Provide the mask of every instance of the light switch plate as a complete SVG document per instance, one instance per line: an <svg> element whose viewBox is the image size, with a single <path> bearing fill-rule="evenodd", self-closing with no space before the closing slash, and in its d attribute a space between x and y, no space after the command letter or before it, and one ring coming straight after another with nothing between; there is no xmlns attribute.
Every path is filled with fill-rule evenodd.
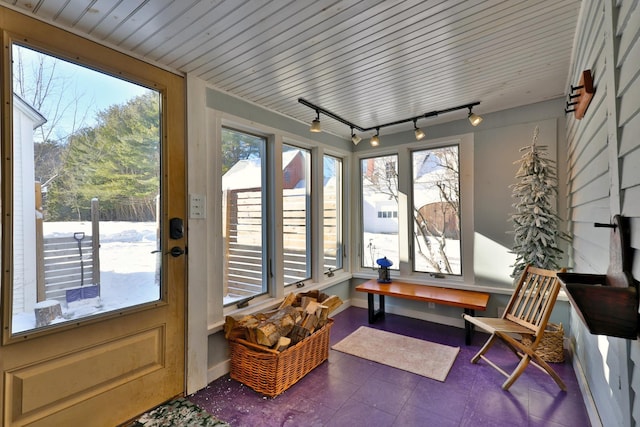
<svg viewBox="0 0 640 427"><path fill-rule="evenodd" d="M206 200L205 196L198 194L189 194L189 215L190 219L202 219L206 218Z"/></svg>

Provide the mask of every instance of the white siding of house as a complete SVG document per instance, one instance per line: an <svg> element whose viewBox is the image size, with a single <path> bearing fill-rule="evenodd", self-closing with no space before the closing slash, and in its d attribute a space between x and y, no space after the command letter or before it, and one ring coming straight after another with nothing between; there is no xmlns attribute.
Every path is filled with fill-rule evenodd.
<svg viewBox="0 0 640 427"><path fill-rule="evenodd" d="M637 0L597 0L583 3L575 41L573 64L569 84L577 85L581 70L592 69L596 93L584 118L576 121L570 114L567 121L568 157L568 189L571 226L574 237L571 250L574 272L604 274L609 264L609 230L593 227L594 222L609 222L614 214L621 214L631 218L632 246L640 250L640 139L640 54L640 8ZM586 379L585 390L589 392L595 406L592 412L606 426L634 426L640 421L640 376L636 364L640 363L640 346L639 342L590 334L574 311L572 311L571 333L576 365ZM636 279L640 277L640 251L635 251L633 274Z"/></svg>
<svg viewBox="0 0 640 427"><path fill-rule="evenodd" d="M24 217L21 215L14 215L13 228L14 237L13 248L13 314L24 311L25 300L24 295L26 278L25 277L25 241L23 237L24 233ZM16 141L20 141L29 135L29 126L32 122L21 109L14 110L13 125L13 136ZM20 161L14 163L14 180L13 184L16 188L22 188L24 180ZM23 191L15 191L13 203L17 207L23 205L24 194ZM13 155L15 159L22 159L23 144L14 144L14 150Z"/></svg>
<svg viewBox="0 0 640 427"><path fill-rule="evenodd" d="M14 168L13 175L14 194L13 261L13 314L32 310L37 300L37 274L35 241L36 237L34 171L34 153L33 130L44 122L43 118L34 110L23 101L14 96L13 135L14 140L13 149Z"/></svg>

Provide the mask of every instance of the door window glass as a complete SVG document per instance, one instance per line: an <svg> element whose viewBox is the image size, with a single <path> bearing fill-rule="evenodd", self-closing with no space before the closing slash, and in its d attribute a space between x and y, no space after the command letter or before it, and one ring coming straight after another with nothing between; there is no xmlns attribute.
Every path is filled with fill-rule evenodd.
<svg viewBox="0 0 640 427"><path fill-rule="evenodd" d="M13 199L12 332L16 333L114 311L160 299L160 238L158 225L160 194L161 96L158 91L111 76L22 45L12 44L13 118Z"/></svg>

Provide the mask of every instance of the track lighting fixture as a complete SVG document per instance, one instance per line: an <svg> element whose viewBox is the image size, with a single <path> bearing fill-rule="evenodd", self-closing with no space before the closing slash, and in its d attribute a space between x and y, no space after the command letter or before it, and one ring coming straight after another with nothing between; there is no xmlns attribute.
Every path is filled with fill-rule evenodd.
<svg viewBox="0 0 640 427"><path fill-rule="evenodd" d="M358 136L354 133L354 129L355 128L351 127L351 139L353 144L356 145L360 142L362 138Z"/></svg>
<svg viewBox="0 0 640 427"><path fill-rule="evenodd" d="M472 106L468 106L469 110L468 118L472 126L474 126L474 127L478 125L482 122L483 118L481 116L477 115L472 112Z"/></svg>
<svg viewBox="0 0 640 427"><path fill-rule="evenodd" d="M380 144L379 131L380 128L402 124L413 121L414 127L414 131L416 139L421 140L427 135L422 129L417 127L417 120L424 118L439 116L439 114L451 112L467 108L469 109L468 119L473 126L477 126L484 119L471 111L473 107L480 104L480 102L475 102L454 107L442 110L433 111L417 116L371 127L365 128L352 123L330 111L313 104L300 97L298 102L316 111L316 117L313 121L310 128L310 132L321 132L320 119L320 113L328 116L350 127L351 129L351 136L353 144L356 145L360 142L361 138L355 134L354 129L360 132L366 132L376 129L376 134L371 139L371 145L376 146Z"/></svg>
<svg viewBox="0 0 640 427"><path fill-rule="evenodd" d="M379 134L379 128L376 128L376 135L373 136L370 141L371 146L375 147L379 145L380 141Z"/></svg>
<svg viewBox="0 0 640 427"><path fill-rule="evenodd" d="M416 140L420 140L424 138L425 137L425 133L422 129L417 127L417 119L414 119L413 121L414 127L414 131Z"/></svg>
<svg viewBox="0 0 640 427"><path fill-rule="evenodd" d="M317 114L316 118L312 121L310 128L310 132L312 132L316 133L321 132L320 114L319 109L316 109L316 114Z"/></svg>

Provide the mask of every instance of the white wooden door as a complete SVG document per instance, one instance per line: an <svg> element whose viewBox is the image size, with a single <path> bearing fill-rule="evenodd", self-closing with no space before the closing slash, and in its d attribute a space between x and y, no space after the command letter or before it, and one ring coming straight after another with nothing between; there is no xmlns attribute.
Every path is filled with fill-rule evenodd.
<svg viewBox="0 0 640 427"><path fill-rule="evenodd" d="M108 426L122 423L184 391L185 353L185 311L186 233L180 234L177 220L174 234L169 231L170 218L185 219L185 99L183 78L26 16L0 7L0 28L2 32L2 160L0 164L2 188L2 339L0 357L3 385L0 389L0 417L2 425L65 426ZM40 162L36 161L35 174L50 174L51 182L37 184L50 189L44 193L44 207L31 202L34 194L20 188L33 188L33 164L18 154L34 147L14 140L25 133L42 131L42 118L50 120L35 106L26 101L25 112L36 124L15 129L18 104L29 96L19 96L15 73L18 50L23 48L68 62L142 88L142 100L157 109L157 128L126 117L125 112L134 110L126 104L101 109L103 122L117 123L117 129L136 128L125 134L112 135L114 141L131 140L132 154L117 153L98 143L109 130L96 122L74 128L71 136L49 135L57 151L70 157L68 147L85 148L86 162L76 163L75 169L91 164L107 165L139 154L138 144L157 148L150 161L157 162L157 176L133 176L131 188L144 188L148 181L158 187L153 207L150 198L126 192L124 181L118 181L117 196L110 200L107 190L114 181L103 173L91 191L102 193L101 215L112 218L144 216L140 211L155 212L156 231L132 246L116 240L100 242L101 280L98 296L90 293L69 302L69 291L58 291L58 297L42 297L32 284L35 251L42 249L27 235L42 239L34 220L55 210L62 218L66 208L73 206L71 215L78 215L77 227L86 222L86 204L63 200L59 188L72 188L71 178L80 174L67 163L57 172L42 172ZM134 267L150 258L157 264L155 297L135 301L135 289L121 286L142 275ZM56 314L55 300L61 303L61 313L48 324L22 326L36 310L47 311L54 300L52 312ZM106 280L108 276L122 299L132 298L120 306L111 305ZM120 244L115 253L122 259L107 272L103 252ZM157 243L157 255L146 249L131 252L133 246L145 245L148 238ZM76 201L87 197L87 182L72 183L77 188ZM86 77L80 73L70 79L64 96L68 96L76 82ZM103 99L95 99L88 104L75 103L75 109L87 109ZM37 158L46 141L41 139L35 149ZM92 282L88 286L81 282L81 291L91 290ZM95 164L98 150L103 150L100 162ZM105 228L108 222L99 217L98 223ZM105 98L112 89L102 87ZM148 159L135 160L136 167ZM131 234L131 230L124 229L120 235Z"/></svg>

